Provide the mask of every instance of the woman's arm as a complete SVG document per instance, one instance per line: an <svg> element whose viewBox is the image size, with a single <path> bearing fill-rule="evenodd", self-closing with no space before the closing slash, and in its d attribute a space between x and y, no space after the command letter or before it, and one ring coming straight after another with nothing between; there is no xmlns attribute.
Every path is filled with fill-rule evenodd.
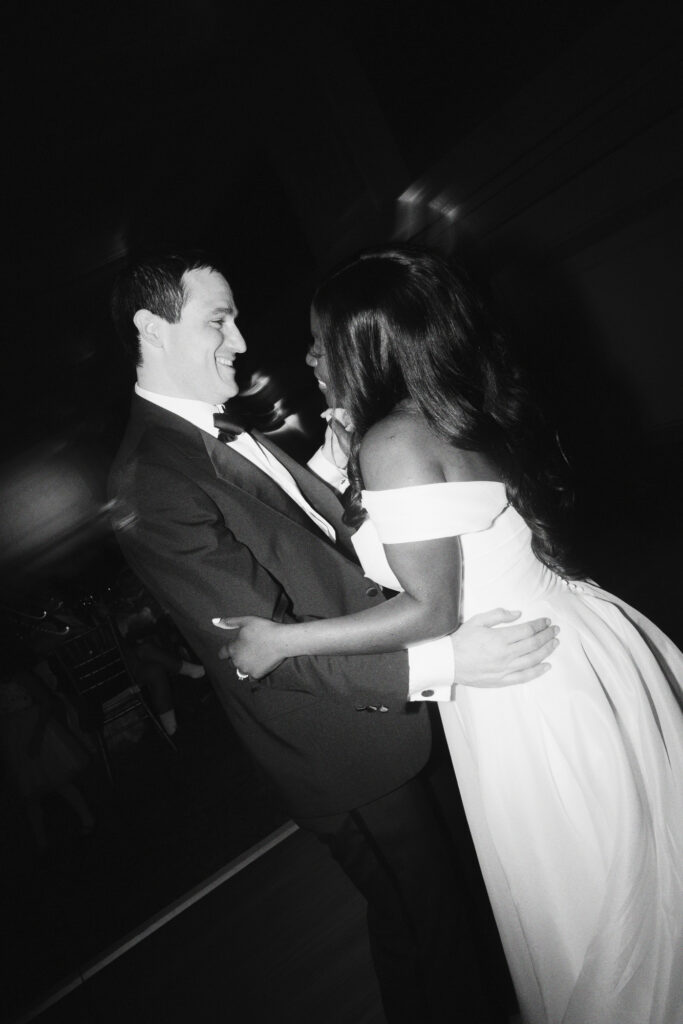
<svg viewBox="0 0 683 1024"><path fill-rule="evenodd" d="M259 678L285 658L300 655L378 653L397 650L419 642L452 633L458 627L461 577L461 552L458 537L385 545L386 558L405 591L381 605L347 616L287 625L274 624L255 619L226 621L239 624L240 632L230 644L230 652L234 662L255 678ZM430 455L424 429L416 431L413 418L393 414L373 428L364 439L361 451L361 467L366 487L372 491L444 481L444 476L438 457Z"/></svg>
<svg viewBox="0 0 683 1024"><path fill-rule="evenodd" d="M307 654L335 654L378 653L400 649L419 642L453 633L459 622L459 603L461 558L458 538L389 545L384 547L390 565L405 591L383 604L347 616L281 626L279 632L281 657L289 657Z"/></svg>

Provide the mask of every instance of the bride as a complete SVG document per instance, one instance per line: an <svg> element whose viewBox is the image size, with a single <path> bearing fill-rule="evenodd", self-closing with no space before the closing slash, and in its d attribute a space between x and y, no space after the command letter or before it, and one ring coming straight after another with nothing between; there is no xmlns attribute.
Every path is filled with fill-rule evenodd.
<svg viewBox="0 0 683 1024"><path fill-rule="evenodd" d="M494 605L521 608L528 617L546 616L561 626L561 640L546 674L530 682L505 687L435 686L410 699L437 699L473 837L526 1024L680 1024L682 951L683 739L675 691L683 677L683 655L651 622L591 582L573 580L554 532L551 513L561 499L558 478L540 456L542 448L526 394L504 344L467 282L437 256L408 248L388 248L361 255L331 277L318 289L312 307L313 352L309 357L331 405L344 406L350 419L347 512L366 575L398 594L378 607L346 617L285 625L251 617L221 620L237 634L227 647L235 666L258 680L288 656L390 651L450 633L465 618Z"/></svg>

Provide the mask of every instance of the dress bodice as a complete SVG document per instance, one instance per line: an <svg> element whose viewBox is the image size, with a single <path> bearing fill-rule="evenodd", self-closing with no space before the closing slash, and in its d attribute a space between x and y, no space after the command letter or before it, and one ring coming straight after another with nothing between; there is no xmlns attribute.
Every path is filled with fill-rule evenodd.
<svg viewBox="0 0 683 1024"><path fill-rule="evenodd" d="M514 596L518 604L521 595L535 596L558 581L558 577L537 560L531 548L531 532L522 517L509 505L504 484L490 481L455 481L376 491L362 491L363 505L369 516L353 537L353 543L366 575L385 587L395 590L402 589L387 561L383 545L460 535L463 552L464 578L463 613L465 617L506 602Z"/></svg>

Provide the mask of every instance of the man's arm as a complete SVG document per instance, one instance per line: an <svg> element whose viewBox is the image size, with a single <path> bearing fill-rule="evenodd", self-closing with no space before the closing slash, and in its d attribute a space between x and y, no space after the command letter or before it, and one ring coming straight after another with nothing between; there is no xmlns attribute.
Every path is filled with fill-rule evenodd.
<svg viewBox="0 0 683 1024"><path fill-rule="evenodd" d="M520 612L499 608L472 616L450 636L411 647L408 651L410 668L410 701L446 701L452 699L456 685L466 685L486 688L513 685L529 681L542 675L553 666L547 661L556 647L559 628L544 618L517 623Z"/></svg>
<svg viewBox="0 0 683 1024"><path fill-rule="evenodd" d="M279 619L278 609L288 602L284 585L253 557L252 552L228 529L219 510L203 489L181 473L167 467L147 464L136 468L134 488L130 483L116 500L112 523L127 560L183 631L190 631L193 645L202 644L202 659L208 671L219 668L219 654L226 636L211 624L217 609L232 615L247 614ZM405 651L381 655L331 656L291 659L271 673L266 685L276 688L305 691L342 703L367 704L384 703L394 708L405 704L408 685L408 666ZM235 676L235 685L248 686Z"/></svg>
<svg viewBox="0 0 683 1024"><path fill-rule="evenodd" d="M212 637L211 617L218 602L236 612L249 608L251 613L272 617L282 598L282 588L226 527L219 510L206 492L185 475L168 467L139 462L134 471L134 481L128 480L116 498L112 514L114 531L125 555L139 569L152 590L174 617L191 620L193 627Z"/></svg>
<svg viewBox="0 0 683 1024"><path fill-rule="evenodd" d="M507 626L503 625L519 618L520 612L501 609L494 610L473 616L451 635L408 647L409 677L407 696L408 701L447 701L453 698L456 684L488 688L508 686L529 681L543 674L553 666L546 660L556 648L559 629L543 618ZM374 676L378 670L377 658L392 657L388 654L334 656L304 655L281 662L272 660L269 654L260 649L257 658L260 668L255 669L246 663L248 658L239 636L258 624L261 648L267 642L261 630L274 624L262 619L234 616L230 618L214 618L213 623L219 628L235 630L230 641L221 648L219 657L225 659L234 656L236 663L256 673L255 678L267 677L267 685L280 685L274 674L280 664L297 664L304 673L306 665L327 662L333 672L350 672L351 691L359 689L354 680L354 668L366 661L365 671ZM336 694L344 690L341 679L333 678L332 685ZM376 696L378 691L364 689L369 701Z"/></svg>

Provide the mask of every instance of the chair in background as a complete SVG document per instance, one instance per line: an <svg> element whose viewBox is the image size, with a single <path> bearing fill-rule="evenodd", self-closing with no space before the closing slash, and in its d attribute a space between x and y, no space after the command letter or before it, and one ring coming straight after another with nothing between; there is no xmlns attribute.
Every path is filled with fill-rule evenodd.
<svg viewBox="0 0 683 1024"><path fill-rule="evenodd" d="M148 719L159 735L176 752L176 746L154 714L132 674L112 622L108 619L61 643L55 654L70 684L78 711L81 729L94 734L109 780L113 784L112 766L107 746L107 727L126 716L135 714L142 720Z"/></svg>

